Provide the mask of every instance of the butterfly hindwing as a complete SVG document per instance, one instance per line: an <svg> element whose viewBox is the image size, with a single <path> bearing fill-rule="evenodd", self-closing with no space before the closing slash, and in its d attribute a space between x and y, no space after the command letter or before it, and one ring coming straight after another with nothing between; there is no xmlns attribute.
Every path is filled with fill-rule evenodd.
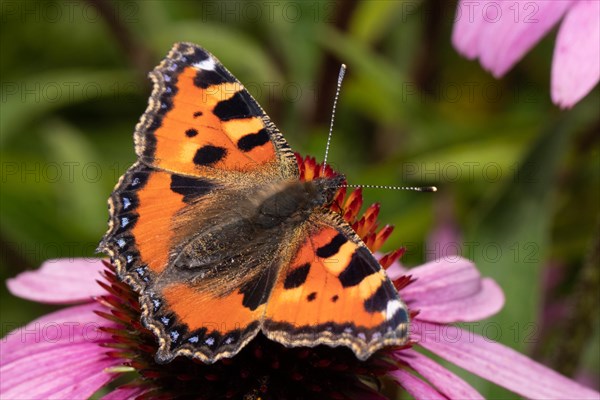
<svg viewBox="0 0 600 400"><path fill-rule="evenodd" d="M131 167L121 179L109 201L111 217L108 231L100 246L112 256L119 276L139 292L143 324L155 333L159 341L157 361L166 363L178 355L188 355L209 362L234 355L258 332L268 296L274 284L279 263L274 255L281 245L273 232L256 233L253 224L238 216L251 213L253 209L250 199L237 190L224 188L224 183L205 178L184 176L154 169L138 162Z"/></svg>
<svg viewBox="0 0 600 400"><path fill-rule="evenodd" d="M177 220L183 218L184 222L202 220L201 224L193 224L198 227L190 231L186 226L181 226L179 245L172 246L170 263L142 295L142 302L148 305L146 324L158 334L160 347L157 356L158 362L166 362L178 355L187 355L210 363L225 357L232 357L259 331L266 304L275 282L280 264L277 254L281 246L279 239L283 233L283 227L275 227L270 230L258 229L251 217L256 210L251 206L250 191L245 194L235 190L222 189L213 193L212 200L183 210L175 219L175 225L181 225ZM162 307L158 310L151 309L157 299ZM193 218L187 217L190 211Z"/></svg>
<svg viewBox="0 0 600 400"><path fill-rule="evenodd" d="M173 282L155 292L151 290L143 295L148 305L153 308L153 302L159 299L161 307L147 317L146 323L159 337L159 349L156 357L158 362L167 362L179 355L192 356L206 362L213 362L221 358L233 356L250 340L255 336L260 327L260 319L264 309L264 304L253 309L242 306L244 294L237 291L222 295L208 291L198 290L194 286L184 282Z"/></svg>
<svg viewBox="0 0 600 400"><path fill-rule="evenodd" d="M109 229L100 245L100 249L104 249L114 258L118 275L140 289L144 287L156 276L162 273L168 264L171 242L176 233L171 229L173 221L177 214L193 203L198 204L205 200L212 191L220 186L215 181L205 178L194 178L153 169L141 163L137 162L122 176L109 200L110 218Z"/></svg>
<svg viewBox="0 0 600 400"><path fill-rule="evenodd" d="M386 345L398 345L407 342L408 316L406 307L399 298L397 291L378 262L357 235L338 215L330 212L316 212L305 228L306 235L288 266L283 267L268 303L262 330L268 337L288 346L314 346L322 343L332 346L344 345L351 348L360 359L365 359L378 349Z"/></svg>

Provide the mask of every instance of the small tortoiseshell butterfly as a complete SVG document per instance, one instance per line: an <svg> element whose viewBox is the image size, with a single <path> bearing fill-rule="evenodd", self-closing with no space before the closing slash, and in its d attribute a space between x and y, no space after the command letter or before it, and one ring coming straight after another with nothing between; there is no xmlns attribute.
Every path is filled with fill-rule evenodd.
<svg viewBox="0 0 600 400"><path fill-rule="evenodd" d="M192 43L178 43L150 76L155 85L147 108L135 130L135 149L139 159L120 179L109 200L110 216L109 229L99 247L113 258L119 277L139 292L143 324L154 332L160 342L156 360L164 364L180 354L209 363L235 355L260 332L270 339L289 347L326 345L349 347L362 361L384 346L405 344L408 339L408 312L386 273L359 237L340 215L329 208L338 189L345 181L343 176L322 177L304 182L300 180L297 160L286 141L262 109L234 76L210 53Z"/></svg>

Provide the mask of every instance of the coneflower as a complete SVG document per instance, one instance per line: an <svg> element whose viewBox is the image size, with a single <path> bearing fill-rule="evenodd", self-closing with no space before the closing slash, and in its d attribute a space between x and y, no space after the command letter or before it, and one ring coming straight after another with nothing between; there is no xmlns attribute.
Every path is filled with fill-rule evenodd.
<svg viewBox="0 0 600 400"><path fill-rule="evenodd" d="M502 291L493 280L481 277L473 264L466 259L438 260L406 271L396 261L404 252L400 249L378 257L411 312L411 340L407 346L383 348L364 361L359 361L351 350L342 347L286 348L259 335L233 357L208 364L181 356L167 364L156 364L154 356L158 347L154 335L141 325L137 294L117 279L112 265L103 259L49 260L37 271L23 273L7 282L9 290L16 296L32 300L57 304L82 303L47 315L11 332L3 339L0 361L0 398L5 399L29 399L48 398L61 399L88 398L104 387L107 392L104 399L385 399L382 388L398 385L417 399L473 399L482 397L476 390L454 374L416 350L423 347L472 372L528 398L561 399L597 399L600 394L576 383L508 348L448 324L481 320L499 311L505 301ZM352 191L347 197L342 188L331 206L354 228L373 253L379 249L393 231L391 225L380 226L378 222L379 204L372 205L359 217L363 201L360 189ZM322 169L313 158L297 157L302 180L334 174L329 167Z"/></svg>

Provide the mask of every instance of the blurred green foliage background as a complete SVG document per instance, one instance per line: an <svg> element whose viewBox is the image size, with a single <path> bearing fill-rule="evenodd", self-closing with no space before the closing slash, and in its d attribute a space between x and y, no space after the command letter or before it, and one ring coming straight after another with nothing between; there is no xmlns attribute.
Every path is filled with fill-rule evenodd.
<svg viewBox="0 0 600 400"><path fill-rule="evenodd" d="M496 317L471 328L530 355L570 376L590 376L598 385L599 361L598 337L600 160L600 96L597 88L570 111L561 111L550 102L549 83L555 29L503 79L496 80L476 63L461 58L449 43L456 2L416 1L199 2L191 1L1 1L1 133L1 262L0 277L4 280L54 257L91 256L107 225L107 199L118 178L135 159L131 132L147 104L151 84L145 76L177 41L192 41L208 49L230 69L260 102L295 150L322 160L339 64L347 63L348 71L339 103L330 157L331 163L355 184L438 185L438 194L374 190L364 190L365 203L381 202L381 220L397 226L384 251L406 245L405 266L419 265L437 250L431 239L448 233L456 244L438 250L450 257L456 250L476 262L483 274L495 278L506 292L506 306ZM2 335L52 308L14 298L1 288ZM486 397L505 397L511 394L465 374Z"/></svg>

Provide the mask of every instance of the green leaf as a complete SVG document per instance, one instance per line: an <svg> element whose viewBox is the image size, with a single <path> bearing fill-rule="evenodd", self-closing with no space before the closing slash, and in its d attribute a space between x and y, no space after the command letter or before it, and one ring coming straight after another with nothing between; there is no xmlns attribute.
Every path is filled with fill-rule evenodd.
<svg viewBox="0 0 600 400"><path fill-rule="evenodd" d="M97 161L101 158L96 152L86 135L68 124L60 120L52 120L42 128L50 151L50 158L63 165L72 165L75 172L70 179L62 179L58 195L63 204L60 211L81 233L87 236L93 236L104 227L106 210L106 196L100 183L104 172L101 164Z"/></svg>
<svg viewBox="0 0 600 400"><path fill-rule="evenodd" d="M413 10L418 5L413 1L366 1L364 2L359 2L350 23L350 31L356 40L364 44L371 44L381 39L389 29L391 24L399 12L405 13ZM403 22L405 22L403 14Z"/></svg>
<svg viewBox="0 0 600 400"><path fill-rule="evenodd" d="M41 118L43 115L51 113L65 107L88 101L95 101L99 99L130 93L136 93L140 90L135 77L131 72L121 70L107 71L60 70L29 77L26 81L3 82L3 101L0 122L0 145L5 145L15 135L26 130L27 126Z"/></svg>

